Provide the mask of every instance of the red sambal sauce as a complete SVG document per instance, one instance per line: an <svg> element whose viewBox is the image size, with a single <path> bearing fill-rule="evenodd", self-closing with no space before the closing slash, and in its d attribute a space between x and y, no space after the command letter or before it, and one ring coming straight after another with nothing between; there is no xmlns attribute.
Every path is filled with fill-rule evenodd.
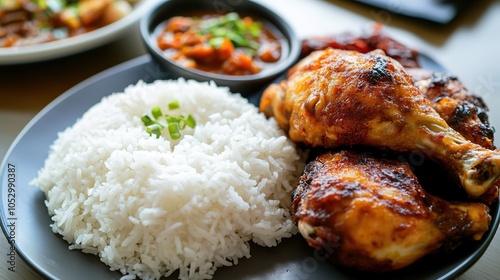
<svg viewBox="0 0 500 280"><path fill-rule="evenodd" d="M213 73L231 75L247 75L256 74L262 71L264 67L271 65L279 60L281 56L282 48L279 38L260 22L248 16L242 17L236 13L229 13L224 15L208 13L191 17L177 16L168 20L157 38L158 47L164 51L167 56L183 66Z"/></svg>

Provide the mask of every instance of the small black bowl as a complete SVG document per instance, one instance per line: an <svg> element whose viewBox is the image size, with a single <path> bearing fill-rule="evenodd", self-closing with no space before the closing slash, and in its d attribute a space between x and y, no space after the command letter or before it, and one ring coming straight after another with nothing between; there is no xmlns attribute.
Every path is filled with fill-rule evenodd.
<svg viewBox="0 0 500 280"><path fill-rule="evenodd" d="M148 51L152 56L154 61L159 64L161 68L167 72L169 78L175 78L182 77L186 79L193 79L199 81L213 81L219 86L228 86L232 92L237 92L244 95L248 95L260 90L267 84L284 72L297 62L300 54L301 42L289 24L281 17L269 9L255 2L246 0L168 0L166 1L161 1L151 8L147 14L140 20L140 29L143 41ZM271 25L283 36L282 49L282 54L280 60L271 67L267 67L257 74L247 75L230 75L218 74L190 68L182 66L164 55L163 51L157 46L158 26L174 16L181 16L194 13L196 12L207 12L226 13L233 12L250 16Z"/></svg>

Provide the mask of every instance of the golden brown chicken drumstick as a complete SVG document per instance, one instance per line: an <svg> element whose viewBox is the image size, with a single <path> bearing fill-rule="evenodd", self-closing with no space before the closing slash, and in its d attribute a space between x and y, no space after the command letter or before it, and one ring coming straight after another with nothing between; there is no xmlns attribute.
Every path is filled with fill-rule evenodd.
<svg viewBox="0 0 500 280"><path fill-rule="evenodd" d="M397 160L376 158L364 153L345 151L324 153L308 164L293 195L293 216L301 233L311 247L325 251L333 262L345 266L363 270L383 272L402 268L431 253L452 248L467 239L479 239L488 229L491 218L488 213L489 208L481 203L452 203L428 194L421 186L407 164Z"/></svg>
<svg viewBox="0 0 500 280"><path fill-rule="evenodd" d="M500 152L496 150L489 150L467 140L460 134L451 128L447 124L432 107L429 100L417 89L411 77L400 64L380 51L374 51L364 54L357 52L329 48L325 50L313 52L290 70L288 78L279 84L271 85L265 90L261 99L260 108L268 117L274 116L282 128L286 130L293 141L313 146L330 148L344 146L365 145L399 151L421 151L439 162L453 173L469 195L476 198L487 192L491 185L500 175Z"/></svg>
<svg viewBox="0 0 500 280"><path fill-rule="evenodd" d="M411 74L421 92L430 100L433 107L448 124L467 139L486 148L493 149L493 129L489 123L487 113L488 109L480 97L470 93L456 77L445 72L436 72L421 68L418 60L419 52L395 40L382 32L382 25L376 22L372 27L359 34L345 32L334 35L307 38L302 41L302 58L314 51L323 50L330 47L335 49L352 50L365 53L378 49L383 50L386 55L395 59Z"/></svg>

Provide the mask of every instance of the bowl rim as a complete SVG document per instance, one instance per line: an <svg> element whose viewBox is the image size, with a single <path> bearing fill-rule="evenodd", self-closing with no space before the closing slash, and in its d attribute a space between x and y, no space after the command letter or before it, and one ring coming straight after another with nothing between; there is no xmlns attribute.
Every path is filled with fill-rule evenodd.
<svg viewBox="0 0 500 280"><path fill-rule="evenodd" d="M181 72L211 80L219 81L238 82L246 82L259 81L275 77L289 69L292 65L296 63L300 57L301 49L301 41L291 24L273 10L262 4L251 0L228 1L228 3L235 2L231 7L238 12L236 7L242 4L253 5L253 8L257 9L259 14L264 14L262 18L272 24L283 34L284 38L288 43L288 51L285 57L279 60L276 65L266 70L255 74L243 75L231 75L214 73L192 68L182 66L164 55L157 45L153 43L152 36L154 29L158 26L157 17L162 14L157 11L165 5L172 5L176 2L188 2L184 0L164 0L158 2L150 8L146 14L140 20L140 31L142 40L149 52L158 59L161 59L171 66L177 68ZM193 5L193 11L202 10ZM160 23L165 21L170 17L165 17ZM198 1L205 2L202 0L189 0L192 2Z"/></svg>

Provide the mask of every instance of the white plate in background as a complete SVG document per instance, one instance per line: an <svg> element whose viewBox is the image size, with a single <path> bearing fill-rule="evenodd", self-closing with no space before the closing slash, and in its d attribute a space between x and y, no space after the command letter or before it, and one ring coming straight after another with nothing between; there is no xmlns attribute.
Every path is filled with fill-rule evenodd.
<svg viewBox="0 0 500 280"><path fill-rule="evenodd" d="M134 10L130 14L119 20L106 26L100 28L87 33L72 37L45 43L24 46L0 48L0 65L18 64L42 61L57 58L69 55L91 49L112 41L124 33L137 23L141 16L156 0L141 0L134 6Z"/></svg>

